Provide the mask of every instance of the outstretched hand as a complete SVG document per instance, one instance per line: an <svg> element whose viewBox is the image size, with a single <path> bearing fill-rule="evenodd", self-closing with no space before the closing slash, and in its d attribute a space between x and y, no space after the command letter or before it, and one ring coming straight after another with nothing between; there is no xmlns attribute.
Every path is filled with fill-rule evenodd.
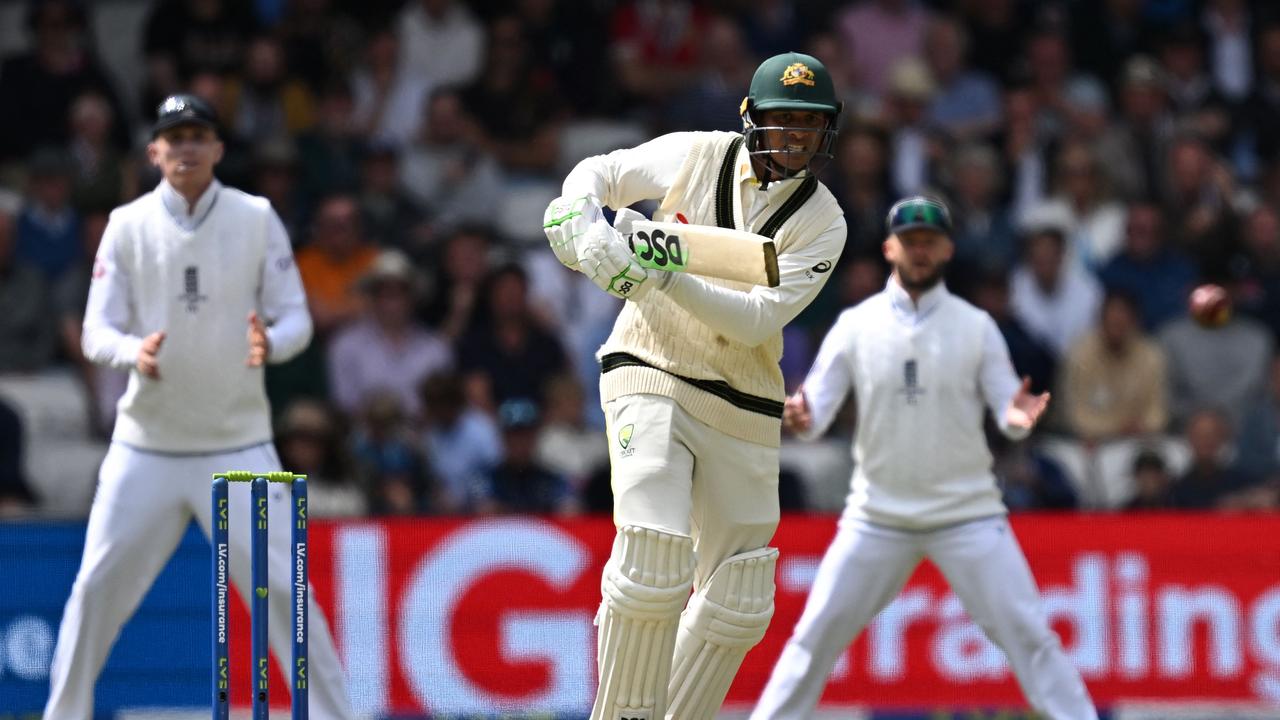
<svg viewBox="0 0 1280 720"><path fill-rule="evenodd" d="M1035 426L1046 409L1051 396L1048 392L1037 395L1030 392L1030 377L1024 377L1020 387L1011 400L1005 412L1006 426L1031 430Z"/></svg>
<svg viewBox="0 0 1280 720"><path fill-rule="evenodd" d="M250 311L248 318L248 330L247 334L249 345L249 354L245 364L250 367L260 367L265 364L269 353L269 341L265 326L256 311Z"/></svg>
<svg viewBox="0 0 1280 720"><path fill-rule="evenodd" d="M807 431L812 425L812 418L802 387L792 395L787 398L784 405L783 420L784 427L795 434Z"/></svg>

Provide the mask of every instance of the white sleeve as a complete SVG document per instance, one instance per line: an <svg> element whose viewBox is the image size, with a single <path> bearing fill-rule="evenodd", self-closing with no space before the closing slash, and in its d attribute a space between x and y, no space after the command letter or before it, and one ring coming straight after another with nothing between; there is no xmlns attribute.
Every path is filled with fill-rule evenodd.
<svg viewBox="0 0 1280 720"><path fill-rule="evenodd" d="M82 350L86 358L92 362L120 369L129 369L135 365L143 337L129 333L134 321L131 282L127 269L120 262L120 238L123 224L113 215L105 229L93 267L81 338ZM154 327L151 332L164 329Z"/></svg>
<svg viewBox="0 0 1280 720"><path fill-rule="evenodd" d="M813 365L803 383L803 393L813 422L809 429L797 434L801 439L810 440L821 436L827 430L849 393L854 381L851 358L854 350L855 335L851 316L846 313L841 315L823 340Z"/></svg>
<svg viewBox="0 0 1280 720"><path fill-rule="evenodd" d="M697 137L697 132L679 132L664 135L632 148L620 149L607 154L589 157L581 161L567 176L562 187L562 195L566 197L595 196L604 206L615 209L627 207L638 201L664 198L671 187Z"/></svg>
<svg viewBox="0 0 1280 720"><path fill-rule="evenodd" d="M1021 384L1021 381L1014 370L1006 343L995 322L989 315L984 315L983 354L979 377L980 388L987 406L991 411L1001 432L1007 437L1016 440L1026 437L1031 431L1027 428L1010 427L1006 422L1005 413L1008 406Z"/></svg>
<svg viewBox="0 0 1280 720"><path fill-rule="evenodd" d="M307 306L306 297L287 233L277 214L272 209L269 213L267 233L267 246L261 271L260 292L263 318L269 342L269 363L282 363L292 358L304 350L312 337L312 323Z"/></svg>
<svg viewBox="0 0 1280 720"><path fill-rule="evenodd" d="M810 303L826 282L844 246L846 235L845 220L839 216L816 239L795 252L782 253L778 256L779 284L777 288L755 287L748 291L733 290L714 285L700 278L682 273L673 273L664 291L673 301L721 334L752 347L759 345L775 335Z"/></svg>

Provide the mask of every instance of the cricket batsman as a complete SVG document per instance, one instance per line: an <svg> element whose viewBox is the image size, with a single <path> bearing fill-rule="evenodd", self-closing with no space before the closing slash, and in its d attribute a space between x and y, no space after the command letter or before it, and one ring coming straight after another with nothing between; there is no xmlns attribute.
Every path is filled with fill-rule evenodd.
<svg viewBox="0 0 1280 720"><path fill-rule="evenodd" d="M785 394L779 362L782 350L781 329L817 295L841 253L847 233L841 207L813 173L831 158L840 106L827 68L813 56L786 52L760 64L740 109L743 132L679 132L581 162L564 181L562 193L544 213L544 230L559 261L591 278L603 290L626 301L600 354L602 400L609 438L616 537L602 576L602 602L597 616L599 685L592 720L706 720L715 716L746 653L762 638L772 617L777 550L768 546L779 519L778 480L780 433ZM644 199L661 201L653 219L749 231L775 240L780 284L773 288L646 269L638 264L622 234L602 219L602 207L619 208L620 229L635 212L621 209Z"/></svg>

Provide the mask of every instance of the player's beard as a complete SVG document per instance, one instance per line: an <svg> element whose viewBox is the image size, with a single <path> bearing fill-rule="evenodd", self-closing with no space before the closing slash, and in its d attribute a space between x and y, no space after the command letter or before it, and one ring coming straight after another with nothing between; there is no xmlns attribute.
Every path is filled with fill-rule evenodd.
<svg viewBox="0 0 1280 720"><path fill-rule="evenodd" d="M947 266L944 261L934 266L929 273L921 277L914 277L908 272L909 266L900 264L895 267L898 278L903 288L911 292L922 293L929 291L940 283L944 278Z"/></svg>

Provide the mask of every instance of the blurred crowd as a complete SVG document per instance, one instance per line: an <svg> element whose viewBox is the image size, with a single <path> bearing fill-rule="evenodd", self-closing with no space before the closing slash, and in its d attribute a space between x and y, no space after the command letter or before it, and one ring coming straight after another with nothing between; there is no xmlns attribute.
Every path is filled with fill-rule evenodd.
<svg viewBox="0 0 1280 720"><path fill-rule="evenodd" d="M124 377L85 363L78 334L94 253L111 209L151 189L159 179L144 157L150 116L163 96L184 89L208 99L219 111L228 152L217 173L225 183L269 198L291 234L317 332L307 353L267 372L283 465L312 477L312 511L318 515L602 512L612 507L593 352L607 334L618 305L546 253L538 221L566 171L581 157L675 130L740 129L737 109L758 61L786 49L814 53L830 67L845 105L836 157L821 173L847 213L849 242L822 295L785 332L784 374L794 390L836 314L884 287L883 217L903 193L944 197L954 213L956 253L948 285L996 318L1018 371L1054 394L1052 417L1031 441L1011 445L993 437L997 471L1012 509L1277 508L1280 498L1280 5L1262 0L345 0L146 0L145 21L134 36L110 39L133 44L144 75L127 95L91 29L101 6L69 0L34 0L25 4L27 46L0 66L0 376L71 370L82 387L93 431L108 438ZM0 506L39 506L38 482L23 477L21 414L0 401ZM1209 325L1187 315L1187 294L1203 282L1223 285L1232 300L1229 318ZM804 485L786 472L784 507L805 509ZM829 436L848 441L847 412Z"/></svg>

